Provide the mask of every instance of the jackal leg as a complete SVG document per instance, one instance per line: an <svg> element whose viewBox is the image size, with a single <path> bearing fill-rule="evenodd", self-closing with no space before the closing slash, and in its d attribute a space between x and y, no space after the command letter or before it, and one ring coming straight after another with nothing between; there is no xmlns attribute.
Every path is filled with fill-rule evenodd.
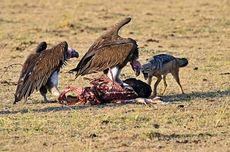
<svg viewBox="0 0 230 152"><path fill-rule="evenodd" d="M179 69L173 72L172 73L172 74L174 78L178 84L181 90L182 94L184 94L183 88L182 87L180 83L179 74Z"/></svg>
<svg viewBox="0 0 230 152"><path fill-rule="evenodd" d="M151 87L152 77L154 76L149 76L147 81L148 85L150 85Z"/></svg>
<svg viewBox="0 0 230 152"><path fill-rule="evenodd" d="M161 92L162 96L165 92L167 87L166 79L166 75L163 75L164 88L162 94Z"/></svg>
<svg viewBox="0 0 230 152"><path fill-rule="evenodd" d="M157 78L157 80L154 85L154 94L153 94L155 98L157 95L157 87L160 82L162 79L161 75L158 75Z"/></svg>

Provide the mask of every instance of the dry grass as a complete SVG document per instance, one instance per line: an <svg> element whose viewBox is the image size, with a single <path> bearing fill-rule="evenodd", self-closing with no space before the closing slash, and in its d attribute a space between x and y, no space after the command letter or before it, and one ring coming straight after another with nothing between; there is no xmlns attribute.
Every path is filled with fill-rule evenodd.
<svg viewBox="0 0 230 152"><path fill-rule="evenodd" d="M182 1L178 0L146 0L140 1L136 0L110 1L103 0L85 1L61 0L57 1L51 0L47 2L43 0L38 1L22 0L18 1L8 0L1 0L0 11L0 46L1 50L0 73L0 138L0 151L157 151L230 151L230 108L229 104L230 98L230 42L230 18L229 14L230 4L228 0L186 0ZM82 55L99 35L108 27L126 16L132 16L132 22L121 30L121 36L135 38L140 48L140 60L143 64L148 57L160 53L170 53L179 57L188 57L189 65L181 70L181 83L187 95L180 95L180 90L173 78L168 76L168 86L166 94L163 98L169 104L153 106L149 106L133 104L125 105L112 105L64 107L58 104L41 104L41 96L37 93L33 94L27 103L22 102L14 106L12 104L15 85L21 69L20 64L6 70L5 67L13 63L22 63L31 50L41 41L45 40L51 46L65 40ZM87 82L80 78L76 82L73 75L64 73L74 67L80 59L70 61L68 66L63 68L60 79L60 88L63 89L66 85L87 86ZM135 76L128 65L123 71L122 79Z"/></svg>

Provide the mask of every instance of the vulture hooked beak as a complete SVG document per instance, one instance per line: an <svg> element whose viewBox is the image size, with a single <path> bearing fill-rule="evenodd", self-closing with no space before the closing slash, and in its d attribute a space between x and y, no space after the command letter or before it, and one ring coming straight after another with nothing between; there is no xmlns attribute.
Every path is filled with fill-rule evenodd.
<svg viewBox="0 0 230 152"><path fill-rule="evenodd" d="M134 72L135 72L136 76L139 76L140 75L141 67L142 67L139 61L137 60L132 60L130 63Z"/></svg>
<svg viewBox="0 0 230 152"><path fill-rule="evenodd" d="M68 58L78 58L79 57L79 53L73 49L72 48L68 48Z"/></svg>

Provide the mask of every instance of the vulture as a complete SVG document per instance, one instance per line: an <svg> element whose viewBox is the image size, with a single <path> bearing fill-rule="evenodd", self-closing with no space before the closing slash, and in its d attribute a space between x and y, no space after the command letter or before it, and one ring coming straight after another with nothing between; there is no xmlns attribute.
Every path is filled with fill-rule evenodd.
<svg viewBox="0 0 230 152"><path fill-rule="evenodd" d="M53 94L59 96L59 91L57 87L58 85L58 77L61 67L65 64L68 59L76 57L76 58L80 56L79 55L74 49L70 48L68 48L68 45L66 41L62 42L50 49L47 49L47 43L45 42L41 42L37 47L27 58L23 65L19 79L17 85L15 96L14 104L15 104L23 98L26 100L34 91L35 90L39 90L41 94L46 102L48 101L47 96L46 98L47 91L49 91Z"/></svg>
<svg viewBox="0 0 230 152"><path fill-rule="evenodd" d="M122 27L131 21L131 17L127 17L119 22L113 26L101 36L97 39L82 58L76 67L76 68L72 69L71 72L76 72L76 78L80 75L82 76L88 74L94 73L102 71L112 80L115 81L121 85L121 86L129 88L129 85L123 82L119 77L120 74L123 67L129 62L137 76L140 74L141 65L139 61L137 60L139 55L138 46L135 40L130 38L124 38L119 36L118 33L121 27Z"/></svg>

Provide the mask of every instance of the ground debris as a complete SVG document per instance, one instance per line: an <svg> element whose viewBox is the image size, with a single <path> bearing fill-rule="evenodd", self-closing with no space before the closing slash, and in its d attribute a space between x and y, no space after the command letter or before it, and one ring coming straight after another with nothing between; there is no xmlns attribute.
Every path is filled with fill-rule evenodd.
<svg viewBox="0 0 230 152"><path fill-rule="evenodd" d="M230 72L223 72L225 73L220 73L220 75L230 75Z"/></svg>
<svg viewBox="0 0 230 152"><path fill-rule="evenodd" d="M0 82L1 84L6 85L12 85L16 86L18 84L16 82L12 82L5 80L1 81Z"/></svg>

